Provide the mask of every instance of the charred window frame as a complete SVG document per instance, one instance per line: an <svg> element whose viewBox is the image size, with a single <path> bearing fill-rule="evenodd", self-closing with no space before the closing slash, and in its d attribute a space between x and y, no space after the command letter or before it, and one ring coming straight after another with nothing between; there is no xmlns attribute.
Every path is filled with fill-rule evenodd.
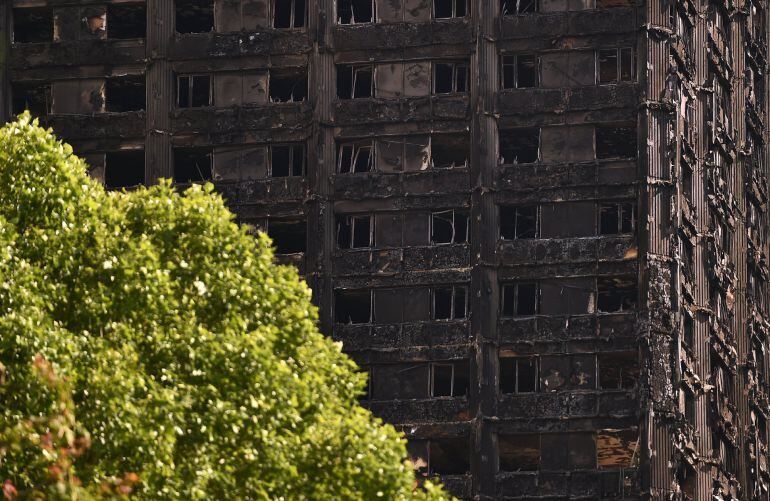
<svg viewBox="0 0 770 501"><path fill-rule="evenodd" d="M375 322L374 299L374 294L372 290L352 290L340 289L335 291L335 317L334 319L336 324L371 324Z"/></svg>
<svg viewBox="0 0 770 501"><path fill-rule="evenodd" d="M680 411L685 419L685 421L693 427L695 424L695 396L689 388L685 387L680 389Z"/></svg>
<svg viewBox="0 0 770 501"><path fill-rule="evenodd" d="M541 445L540 434L536 433L528 433L524 434L498 434L498 471L505 472L535 472L540 469L541 453Z"/></svg>
<svg viewBox="0 0 770 501"><path fill-rule="evenodd" d="M430 167L438 169L465 168L468 166L468 160L470 156L470 135L466 133L457 134L451 133L449 134L436 134L432 135L430 141L431 145L430 150L431 155L430 160Z"/></svg>
<svg viewBox="0 0 770 501"><path fill-rule="evenodd" d="M144 150L123 150L119 151L107 152L105 155L104 178L105 187L109 189L114 189L129 188L145 184L145 155Z"/></svg>
<svg viewBox="0 0 770 501"><path fill-rule="evenodd" d="M128 76L113 77L107 78L105 84L105 103L107 112L127 112L144 110L146 107L146 92L145 75L126 75Z"/></svg>
<svg viewBox="0 0 770 501"><path fill-rule="evenodd" d="M273 0L273 27L277 29L291 29L304 28L306 23L307 15L307 4L306 0Z"/></svg>
<svg viewBox="0 0 770 501"><path fill-rule="evenodd" d="M765 244L765 226L764 221L765 219L764 212L761 207L761 204L750 195L747 199L747 207L746 224L749 229L753 230L752 232L753 236L757 239L759 244Z"/></svg>
<svg viewBox="0 0 770 501"><path fill-rule="evenodd" d="M434 287L432 290L432 319L440 321L465 320L467 313L467 287L463 286L448 286L446 287Z"/></svg>
<svg viewBox="0 0 770 501"><path fill-rule="evenodd" d="M269 147L269 177L304 177L306 170L306 151L304 143L289 143L291 144L273 145Z"/></svg>
<svg viewBox="0 0 770 501"><path fill-rule="evenodd" d="M213 88L211 74L190 74L186 75L177 75L177 108L188 108L209 107L213 105Z"/></svg>
<svg viewBox="0 0 770 501"><path fill-rule="evenodd" d="M12 8L13 26L13 43L49 43L53 41L54 31L54 16L52 7L24 7L24 8Z"/></svg>
<svg viewBox="0 0 770 501"><path fill-rule="evenodd" d="M192 183L203 182L212 180L212 160L213 154L211 147L176 147L174 150L174 161L173 178L176 183Z"/></svg>
<svg viewBox="0 0 770 501"><path fill-rule="evenodd" d="M307 222L304 220L280 220L268 219L266 226L266 231L272 240L276 254L281 255L300 254L306 252L307 236Z"/></svg>
<svg viewBox="0 0 770 501"><path fill-rule="evenodd" d="M762 312L766 312L766 301L765 299L766 295L765 284L760 272L757 270L749 269L747 272L746 292L748 297L755 306Z"/></svg>
<svg viewBox="0 0 770 501"><path fill-rule="evenodd" d="M687 13L680 8L678 2L672 2L669 6L669 24L672 30L684 45L689 57L693 58L694 54L693 48L694 32L694 27Z"/></svg>
<svg viewBox="0 0 770 501"><path fill-rule="evenodd" d="M137 3L129 3L107 4L107 36L111 39L141 39L146 38L147 7L145 2Z"/></svg>
<svg viewBox="0 0 770 501"><path fill-rule="evenodd" d="M500 239L507 240L534 239L539 238L540 232L540 207L536 205L515 206L501 205L499 210L500 212Z"/></svg>
<svg viewBox="0 0 770 501"><path fill-rule="evenodd" d="M691 313L687 310L682 314L683 320L683 335L682 340L690 349L694 349L694 343L695 329L694 320Z"/></svg>
<svg viewBox="0 0 770 501"><path fill-rule="evenodd" d="M51 114L52 96L52 86L48 83L37 83L15 82L11 84L12 104L12 110L15 116L21 113L27 109L33 116L45 116Z"/></svg>
<svg viewBox="0 0 770 501"><path fill-rule="evenodd" d="M693 175L694 175L692 167L684 163L681 163L682 193L687 201L691 204L693 203Z"/></svg>
<svg viewBox="0 0 770 501"><path fill-rule="evenodd" d="M446 245L467 243L469 234L469 225L468 223L469 215L467 211L450 210L446 211L435 212L431 214L431 245Z"/></svg>
<svg viewBox="0 0 770 501"><path fill-rule="evenodd" d="M433 62L433 94L441 94L466 93L469 91L469 66L467 61L446 61L442 62Z"/></svg>
<svg viewBox="0 0 770 501"><path fill-rule="evenodd" d="M610 235L631 234L635 233L636 224L635 211L635 202L627 202L605 203L599 203L599 230L600 235Z"/></svg>
<svg viewBox="0 0 770 501"><path fill-rule="evenodd" d="M711 142L716 143L717 128L721 127L728 131L731 131L732 103L731 93L728 86L729 84L725 83L716 71L714 71L713 66L709 64L710 79L712 86L712 95L709 101L709 113L711 116Z"/></svg>
<svg viewBox="0 0 770 501"><path fill-rule="evenodd" d="M624 82L633 82L636 78L636 66L637 62L636 51L631 47L618 47L620 48L599 49L596 54L597 60L596 64L597 72L597 79L600 84Z"/></svg>
<svg viewBox="0 0 770 501"><path fill-rule="evenodd" d="M434 19L442 19L466 17L468 14L468 2L471 0L433 0L434 8Z"/></svg>
<svg viewBox="0 0 770 501"><path fill-rule="evenodd" d="M270 71L268 87L269 96L271 103L302 102L307 99L308 91L308 77L307 68L298 68L296 69L275 69Z"/></svg>
<svg viewBox="0 0 770 501"><path fill-rule="evenodd" d="M636 158L638 153L637 140L637 132L635 124L603 124L595 126L596 156L597 159L629 159Z"/></svg>
<svg viewBox="0 0 770 501"><path fill-rule="evenodd" d="M502 15L514 15L535 13L539 11L537 0L500 0L501 12Z"/></svg>
<svg viewBox="0 0 770 501"><path fill-rule="evenodd" d="M757 379L760 384L767 384L767 375L765 359L766 353L765 345L766 341L756 336L751 339L751 347L753 360L757 375Z"/></svg>
<svg viewBox="0 0 770 501"><path fill-rule="evenodd" d="M376 0L336 0L337 16L338 24L346 25L349 24L355 24L376 23Z"/></svg>
<svg viewBox="0 0 770 501"><path fill-rule="evenodd" d="M694 280L695 276L694 274L695 270L694 247L690 241L684 238L680 238L681 245L680 245L682 268L685 276L690 280Z"/></svg>
<svg viewBox="0 0 770 501"><path fill-rule="evenodd" d="M615 313L632 311L636 309L638 298L638 285L635 277L630 277L620 276L618 277L603 277L597 279L597 308L599 312L606 313Z"/></svg>
<svg viewBox="0 0 770 501"><path fill-rule="evenodd" d="M176 32L181 34L196 33L206 33L215 31L214 0L175 0L175 23Z"/></svg>
<svg viewBox="0 0 770 501"><path fill-rule="evenodd" d="M615 352L613 353L603 353L597 355L597 380L599 384L599 388L603 390L630 390L635 389L638 385L640 371L639 356L638 352Z"/></svg>
<svg viewBox="0 0 770 501"><path fill-rule="evenodd" d="M499 361L500 367L500 394L522 394L535 393L539 391L539 357L500 357Z"/></svg>
<svg viewBox="0 0 770 501"><path fill-rule="evenodd" d="M347 141L338 143L338 148L337 169L338 173L343 174L370 172L374 170L374 140L361 140L359 141Z"/></svg>
<svg viewBox="0 0 770 501"><path fill-rule="evenodd" d="M712 212L711 215L711 223L714 242L723 252L729 254L732 246L732 232L728 225L722 220L721 216Z"/></svg>
<svg viewBox="0 0 770 501"><path fill-rule="evenodd" d="M538 315L540 311L540 288L538 282L519 282L513 283L503 284L501 288L501 314L503 318L530 316Z"/></svg>
<svg viewBox="0 0 770 501"><path fill-rule="evenodd" d="M470 451L467 437L465 438L451 438L431 439L428 444L428 476L443 475L466 475L470 470Z"/></svg>
<svg viewBox="0 0 770 501"><path fill-rule="evenodd" d="M432 398L443 397L463 397L467 395L469 386L470 378L469 365L467 359L462 361L440 362L432 362L430 366L430 394Z"/></svg>
<svg viewBox="0 0 770 501"><path fill-rule="evenodd" d="M374 70L374 66L370 64L362 65L337 65L337 97L340 99L357 99L370 98L374 97Z"/></svg>
<svg viewBox="0 0 770 501"><path fill-rule="evenodd" d="M517 54L513 55L501 55L502 60L501 85L503 89L526 88L534 88L539 86L539 72L540 60L538 56L534 54Z"/></svg>
<svg viewBox="0 0 770 501"><path fill-rule="evenodd" d="M517 164L538 162L540 158L540 128L518 128L516 129L501 130L499 136L500 162L504 164Z"/></svg>
<svg viewBox="0 0 770 501"><path fill-rule="evenodd" d="M336 223L337 242L338 248L342 250L349 249L358 249L371 248L375 246L375 219L373 215L369 214L363 214L359 215L341 215L337 216Z"/></svg>

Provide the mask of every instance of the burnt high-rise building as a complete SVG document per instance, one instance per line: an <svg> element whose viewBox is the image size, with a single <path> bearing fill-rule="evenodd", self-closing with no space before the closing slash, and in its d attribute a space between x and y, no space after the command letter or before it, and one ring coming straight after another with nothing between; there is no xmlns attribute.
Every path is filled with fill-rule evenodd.
<svg viewBox="0 0 770 501"><path fill-rule="evenodd" d="M165 176L181 184L211 180L241 220L272 235L281 261L296 264L312 288L324 329L371 375L363 404L406 433L410 453L422 475L438 475L458 497L482 499L768 499L769 346L768 263L768 0L4 0L0 9L0 119L28 109L72 145L109 189L149 184Z"/></svg>

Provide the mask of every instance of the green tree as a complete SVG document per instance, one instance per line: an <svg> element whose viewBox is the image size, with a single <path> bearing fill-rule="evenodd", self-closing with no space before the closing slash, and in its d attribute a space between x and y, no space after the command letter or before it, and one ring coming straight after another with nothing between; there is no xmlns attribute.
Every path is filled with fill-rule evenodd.
<svg viewBox="0 0 770 501"><path fill-rule="evenodd" d="M63 416L62 392L66 392L67 429L89 437L89 446L66 455L68 473L86 486L114 485L130 471L137 497L157 499L373 499L446 498L433 484L418 489L399 434L356 404L366 382L340 346L319 333L310 291L293 268L275 265L269 237L261 233L256 239L240 226L210 185L194 186L179 194L168 182L129 192L109 192L87 176L85 163L26 114L0 129L0 365L0 480L21 493L49 480L55 459L33 447L14 447L13 432ZM61 383L45 385L35 360L44 360Z"/></svg>

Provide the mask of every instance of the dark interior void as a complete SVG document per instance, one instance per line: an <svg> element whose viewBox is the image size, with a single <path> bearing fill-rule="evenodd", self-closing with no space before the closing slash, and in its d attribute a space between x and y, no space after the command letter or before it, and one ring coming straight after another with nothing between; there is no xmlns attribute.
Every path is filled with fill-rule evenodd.
<svg viewBox="0 0 770 501"><path fill-rule="evenodd" d="M202 33L214 31L214 0L175 0L176 16L176 31L179 33Z"/></svg>
<svg viewBox="0 0 770 501"><path fill-rule="evenodd" d="M431 242L434 244L452 244L467 243L469 229L468 220L469 216L467 211L455 211L451 210L434 213L432 214L431 225Z"/></svg>
<svg viewBox="0 0 770 501"><path fill-rule="evenodd" d="M53 38L53 9L50 7L34 7L30 8L13 8L13 42L18 43L52 42Z"/></svg>
<svg viewBox="0 0 770 501"><path fill-rule="evenodd" d="M337 241L339 249L367 248L373 246L372 218L368 215L363 215L359 216L337 216Z"/></svg>
<svg viewBox="0 0 770 501"><path fill-rule="evenodd" d="M528 239L537 238L538 234L538 207L534 205L529 206L500 206L500 237L505 240L524 239Z"/></svg>
<svg viewBox="0 0 770 501"><path fill-rule="evenodd" d="M375 21L374 16L374 0L337 0L337 17L340 24L366 23Z"/></svg>
<svg viewBox="0 0 770 501"><path fill-rule="evenodd" d="M470 454L468 440L467 438L444 438L430 440L429 464L431 473L439 475L457 475L467 473L470 469Z"/></svg>
<svg viewBox="0 0 770 501"><path fill-rule="evenodd" d="M337 97L341 99L366 98L374 96L374 68L370 65L359 66L347 65L339 65L337 68Z"/></svg>
<svg viewBox="0 0 770 501"><path fill-rule="evenodd" d="M507 284L503 285L502 290L502 314L505 317L520 316L530 316L539 313L540 307L540 295L538 285L534 283L521 282L523 283Z"/></svg>
<svg viewBox="0 0 770 501"><path fill-rule="evenodd" d="M431 137L431 158L433 167L438 168L466 167L470 154L470 139L469 134L436 134Z"/></svg>
<svg viewBox="0 0 770 501"><path fill-rule="evenodd" d="M270 100L273 102L299 102L304 101L307 97L308 86L307 69L303 68L304 69L287 71L275 70L270 72L269 91Z"/></svg>
<svg viewBox="0 0 770 501"><path fill-rule="evenodd" d="M603 125L596 127L596 158L601 159L626 158L635 158L637 155L637 138L636 127L632 125Z"/></svg>
<svg viewBox="0 0 770 501"><path fill-rule="evenodd" d="M40 117L48 115L51 111L52 96L50 84L32 83L13 83L11 88L12 100L12 110L15 115L21 114L24 110L28 110L34 116Z"/></svg>
<svg viewBox="0 0 770 501"><path fill-rule="evenodd" d="M181 108L196 107L204 107L212 105L211 80L211 75L178 75L177 98L177 106Z"/></svg>
<svg viewBox="0 0 770 501"><path fill-rule="evenodd" d="M458 320L465 319L466 315L466 287L438 287L434 289L433 320Z"/></svg>
<svg viewBox="0 0 770 501"><path fill-rule="evenodd" d="M371 291L367 291L339 290L335 292L335 322L345 324L355 324L368 323L374 320L373 316L371 296Z"/></svg>
<svg viewBox="0 0 770 501"><path fill-rule="evenodd" d="M198 182L207 181L212 179L212 152L210 148L202 147L183 147L174 149L174 168L173 176L175 182L182 183Z"/></svg>
<svg viewBox="0 0 770 501"><path fill-rule="evenodd" d="M277 254L292 254L305 252L307 239L307 226L306 221L290 221L270 220L268 223L268 235L272 238Z"/></svg>
<svg viewBox="0 0 770 501"><path fill-rule="evenodd" d="M140 3L130 3L108 4L107 9L107 37L113 39L127 39L146 38L147 11L145 2Z"/></svg>
<svg viewBox="0 0 770 501"><path fill-rule="evenodd" d="M536 433L528 434L499 434L498 436L499 471L511 472L528 471L538 471L540 463L540 436Z"/></svg>
<svg viewBox="0 0 770 501"><path fill-rule="evenodd" d="M106 108L108 112L120 112L137 111L145 109L146 101L145 75L129 75L127 76L113 77L106 79L105 89L106 97Z"/></svg>
<svg viewBox="0 0 770 501"><path fill-rule="evenodd" d="M299 28L305 26L306 8L305 0L277 0L273 2L274 8L274 19L273 26L276 28Z"/></svg>
<svg viewBox="0 0 770 501"><path fill-rule="evenodd" d="M338 146L338 171L341 173L350 173L367 172L371 171L373 167L372 144L371 140L343 143Z"/></svg>
<svg viewBox="0 0 770 501"><path fill-rule="evenodd" d="M532 393L537 391L538 387L537 357L501 357L499 361L500 367L500 391L505 394L524 393Z"/></svg>
<svg viewBox="0 0 770 501"><path fill-rule="evenodd" d="M640 372L639 359L638 353L634 352L622 352L620 353L609 353L599 354L597 358L599 385L601 389L608 390L633 389L637 386Z"/></svg>
<svg viewBox="0 0 770 501"><path fill-rule="evenodd" d="M524 128L520 129L501 130L499 138L500 154L503 163L507 164L526 163L536 162L539 158L539 150L540 132L539 128Z"/></svg>
<svg viewBox="0 0 770 501"><path fill-rule="evenodd" d="M457 397L467 395L469 384L469 364L467 360L441 363L434 363L432 366L431 396L436 397Z"/></svg>
<svg viewBox="0 0 770 501"><path fill-rule="evenodd" d="M434 0L434 8L435 18L440 19L456 17L463 17L467 15L467 0Z"/></svg>
<svg viewBox="0 0 770 501"><path fill-rule="evenodd" d="M637 283L635 277L607 277L597 279L597 309L602 312L619 312L632 310L636 308L637 298Z"/></svg>
<svg viewBox="0 0 770 501"><path fill-rule="evenodd" d="M511 15L537 12L538 3L537 0L500 0L501 8L501 15Z"/></svg>
<svg viewBox="0 0 770 501"><path fill-rule="evenodd" d="M305 171L305 151L304 144L299 143L297 144L271 146L270 167L270 177L296 177L303 176Z"/></svg>
<svg viewBox="0 0 770 501"><path fill-rule="evenodd" d="M110 189L115 189L126 188L144 184L145 182L145 154L143 150L133 150L129 151L119 151L106 153L105 158L105 167L104 178L105 186Z"/></svg>

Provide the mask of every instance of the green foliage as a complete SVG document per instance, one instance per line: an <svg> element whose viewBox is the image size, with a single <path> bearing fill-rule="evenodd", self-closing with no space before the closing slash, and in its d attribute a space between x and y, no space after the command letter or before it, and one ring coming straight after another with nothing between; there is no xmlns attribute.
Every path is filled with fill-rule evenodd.
<svg viewBox="0 0 770 501"><path fill-rule="evenodd" d="M130 192L108 192L86 175L86 166L68 147L25 115L0 130L0 362L5 368L0 384L0 435L63 413L62 386L43 384L33 361L45 360L62 380L78 421L67 421L68 430L87 430L91 444L68 456L72 472L85 486L108 484L128 472L138 475L135 495L155 499L374 499L446 498L439 488L417 489L400 435L356 404L365 383L352 361L340 352L342 347L319 334L308 288L293 268L275 265L268 236L254 237L236 223L211 186L193 186L180 195L168 182ZM52 466L32 447L14 447L0 441L0 481L8 480L20 491L39 485Z"/></svg>

